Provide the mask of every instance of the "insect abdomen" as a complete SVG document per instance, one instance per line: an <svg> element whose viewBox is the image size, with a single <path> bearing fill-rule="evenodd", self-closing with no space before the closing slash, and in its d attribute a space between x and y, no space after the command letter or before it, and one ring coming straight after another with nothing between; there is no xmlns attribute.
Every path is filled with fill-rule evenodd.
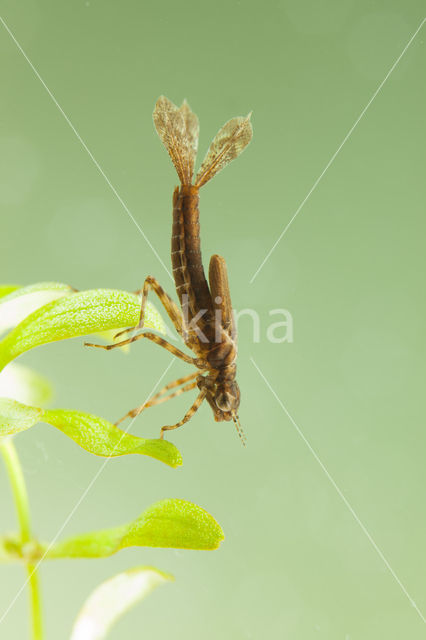
<svg viewBox="0 0 426 640"><path fill-rule="evenodd" d="M182 306L185 305L185 293L188 304L188 317L189 321L202 310L208 311L202 316L200 324L204 324L212 316L212 305L210 293L202 262L200 243L200 231L198 202L199 202L198 188L193 186L183 186L175 190L173 202L172 256L173 273L177 292Z"/></svg>

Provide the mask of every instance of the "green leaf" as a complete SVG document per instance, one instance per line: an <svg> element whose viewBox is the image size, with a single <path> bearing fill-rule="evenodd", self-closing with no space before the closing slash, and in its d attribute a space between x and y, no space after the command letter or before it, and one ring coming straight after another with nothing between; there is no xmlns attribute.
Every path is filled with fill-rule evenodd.
<svg viewBox="0 0 426 640"><path fill-rule="evenodd" d="M0 563L4 563L9 562L16 559L11 554L7 546L7 542L6 538L2 537L0 537Z"/></svg>
<svg viewBox="0 0 426 640"><path fill-rule="evenodd" d="M100 417L77 411L56 409L58 410L45 410L43 420L60 430L85 450L96 455L106 457L115 457L130 454L138 454L147 455L157 459L172 467L176 467L182 465L182 458L177 448L169 441L157 439L144 439L128 433Z"/></svg>
<svg viewBox="0 0 426 640"><path fill-rule="evenodd" d="M94 590L86 601L76 620L72 631L70 640L103 640L114 623L135 604L144 598L154 589L165 582L173 580L173 577L152 567L137 567L118 574L102 583Z"/></svg>
<svg viewBox="0 0 426 640"><path fill-rule="evenodd" d="M43 409L24 405L14 400L7 398L0 398L0 437L12 435L29 428L38 422L39 422L43 413Z"/></svg>
<svg viewBox="0 0 426 640"><path fill-rule="evenodd" d="M31 405L44 405L48 403L53 395L53 391L50 383L46 378L27 367L14 363L10 363L0 374L0 396L4 396Z"/></svg>
<svg viewBox="0 0 426 640"><path fill-rule="evenodd" d="M8 398L0 398L0 437L11 435L29 428L38 422L42 421L55 427L88 452L103 457L115 457L132 454L147 455L175 468L182 464L182 458L176 446L169 441L158 439L144 439L125 432L113 424L97 416L77 411L60 409L46 410L36 407L28 406Z"/></svg>
<svg viewBox="0 0 426 640"><path fill-rule="evenodd" d="M57 293L56 297L60 297L62 295L67 295L71 292L76 291L70 285L62 283L46 281L47 282L40 282L25 286L5 285L0 286L0 291L8 291L8 301L20 297L35 293L46 292L50 295L50 293L56 291ZM7 301L3 299L2 304Z"/></svg>
<svg viewBox="0 0 426 640"><path fill-rule="evenodd" d="M8 293L2 296L0 291L0 333L1 333L17 325L26 317L40 307L52 301L67 295L71 295L74 291L70 286L62 283L52 282L43 282L21 287L6 286L5 289L9 289Z"/></svg>
<svg viewBox="0 0 426 640"><path fill-rule="evenodd" d="M51 342L90 334L111 329L117 329L136 325L139 319L140 309L140 298L134 294L123 291L104 289L97 289L76 293L66 298L54 301L38 309L26 318L0 342L0 370L6 364L24 352L37 346ZM145 326L165 333L165 327L160 315L152 304L147 303L145 319Z"/></svg>
<svg viewBox="0 0 426 640"><path fill-rule="evenodd" d="M0 537L0 563L11 563L22 562L23 558L22 549L22 542L19 534L13 534L9 535ZM38 557L41 557L42 552L38 551Z"/></svg>
<svg viewBox="0 0 426 640"><path fill-rule="evenodd" d="M37 541L33 540L29 542L22 542L21 534L16 533L0 537L0 563L11 563L22 562L31 564L39 561L43 554L43 549Z"/></svg>
<svg viewBox="0 0 426 640"><path fill-rule="evenodd" d="M2 563L10 561L10 554L9 550L7 546L7 541L5 537L1 536L0 539L0 562Z"/></svg>
<svg viewBox="0 0 426 640"><path fill-rule="evenodd" d="M220 526L210 514L200 507L184 500L167 499L156 503L149 508L138 518L133 522L126 525L110 529L92 532L68 539L53 546L47 550L47 558L96 558L107 557L127 547L136 546L161 547L185 549L210 550L216 549L224 538L223 532Z"/></svg>
<svg viewBox="0 0 426 640"><path fill-rule="evenodd" d="M1 298L16 290L20 288L19 285L0 285L0 298Z"/></svg>

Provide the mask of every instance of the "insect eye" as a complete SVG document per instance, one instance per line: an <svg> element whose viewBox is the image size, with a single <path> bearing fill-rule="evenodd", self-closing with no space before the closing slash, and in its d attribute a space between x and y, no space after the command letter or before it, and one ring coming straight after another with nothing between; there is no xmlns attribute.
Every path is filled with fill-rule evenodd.
<svg viewBox="0 0 426 640"><path fill-rule="evenodd" d="M216 400L216 404L218 408L222 411L227 412L231 410L231 404L232 398L229 393L225 392L222 392L217 395Z"/></svg>

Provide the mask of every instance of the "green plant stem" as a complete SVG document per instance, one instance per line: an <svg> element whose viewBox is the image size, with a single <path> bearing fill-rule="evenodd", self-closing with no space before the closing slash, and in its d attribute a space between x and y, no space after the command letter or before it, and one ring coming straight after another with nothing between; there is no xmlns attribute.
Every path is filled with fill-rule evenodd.
<svg viewBox="0 0 426 640"><path fill-rule="evenodd" d="M14 445L11 438L4 438L0 445L0 449L3 456L10 482L17 512L20 529L21 543L23 545L30 543L32 539L28 495L21 464ZM42 640L43 636L43 631L39 582L36 566L31 563L27 562L26 565L28 576L28 582L30 590L30 599L32 623L32 634L33 640Z"/></svg>

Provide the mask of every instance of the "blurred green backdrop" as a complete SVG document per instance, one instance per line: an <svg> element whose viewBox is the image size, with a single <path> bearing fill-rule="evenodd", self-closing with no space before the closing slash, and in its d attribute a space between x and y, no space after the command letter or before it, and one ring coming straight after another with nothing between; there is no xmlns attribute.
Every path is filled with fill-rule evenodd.
<svg viewBox="0 0 426 640"><path fill-rule="evenodd" d="M425 612L424 405L425 31L423 27L253 283L252 276L423 19L424 3L418 0L378 2L358 1L179 2L4 0L0 13L165 263L169 266L171 196L177 177L150 121L154 102L162 92L179 104L185 96L201 121L200 155L226 119L253 110L254 141L241 158L204 189L200 200L204 260L217 251L227 258L235 308L255 308L262 318L261 342L253 345L250 319L240 320L239 379L243 395L241 417L249 442L243 450L232 426L215 423L207 406L185 427L170 436L184 454L184 467L176 472L148 459L111 460L62 535L126 522L158 498L186 497L208 509L223 526L227 538L219 551L213 553L139 549L126 551L108 560L47 563L42 568L48 638L67 638L74 618L88 592L103 579L135 564L153 564L176 575L176 583L158 590L117 625L110 638L202 639L392 640L425 638L425 624L249 359L251 355L420 609ZM48 279L68 282L80 289L104 286L134 290L152 273L173 293L171 281L3 26L0 26L1 128L0 134L1 282L25 284ZM129 355L86 350L78 340L45 346L20 359L55 381L55 406L87 410L113 420L144 400L170 360L156 345L138 343ZM102 463L49 427L40 425L17 439L29 485L35 529L42 539L52 538ZM138 418L133 433L155 436L162 423L181 417L190 399L180 399ZM294 343L270 344L264 334L270 308L287 308L294 318ZM27 600L23 593L0 627L1 639L22 640L27 634ZM0 603L3 611L24 581L23 571L12 565L0 569ZM0 472L0 530L13 530L16 521L3 468ZM176 361L169 377L188 370Z"/></svg>

